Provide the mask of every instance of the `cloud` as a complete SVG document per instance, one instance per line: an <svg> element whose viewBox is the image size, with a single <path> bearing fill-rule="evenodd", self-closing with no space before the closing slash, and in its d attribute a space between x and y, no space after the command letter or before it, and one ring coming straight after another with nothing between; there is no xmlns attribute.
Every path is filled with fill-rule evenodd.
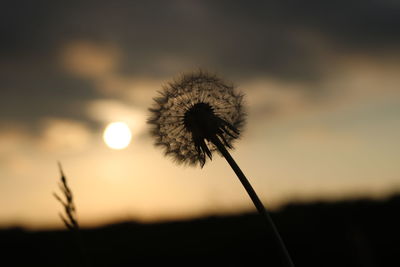
<svg viewBox="0 0 400 267"><path fill-rule="evenodd" d="M273 117L293 114L307 107L310 103L310 98L308 94L308 90L304 88L307 84L280 81L273 78L265 77L249 81L239 86L238 90L244 89L247 93L245 100L250 109L251 115L260 118L266 118L267 115L270 120Z"/></svg>
<svg viewBox="0 0 400 267"><path fill-rule="evenodd" d="M291 1L238 2L226 1L204 1L195 4L182 1L150 1L135 3L120 0L117 4L102 0L69 3L67 8L61 4L50 1L41 1L42 5L23 5L9 4L9 10L5 9L2 13L7 21L7 37L2 50L18 49L31 53L47 54L68 41L84 38L92 42L117 44L124 52L123 64L125 72L139 76L151 73L155 75L169 75L194 65L214 68L238 76L259 75L265 73L283 78L314 80L321 75L320 63L324 61L324 53L337 53L361 50L377 53L383 48L393 48L398 50L400 20L397 15L400 8L394 1L371 1L360 3L356 1L342 1L326 2L311 0L301 2ZM321 50L321 43L330 44ZM15 14L11 16L4 13Z"/></svg>
<svg viewBox="0 0 400 267"><path fill-rule="evenodd" d="M32 138L27 132L25 128L19 126L14 124L7 124L7 128L5 125L0 125L0 159L2 156L6 157L15 151L24 147L31 142Z"/></svg>
<svg viewBox="0 0 400 267"><path fill-rule="evenodd" d="M8 67L3 65L4 71L0 72L0 121L18 123L25 125L33 132L39 131L38 123L42 119L49 116L73 119L85 119L82 115L82 105L88 100L96 96L97 92L89 81L70 76L59 69L57 64L51 65L45 64L38 60L32 62L28 60L21 62L15 62L15 66Z"/></svg>
<svg viewBox="0 0 400 267"><path fill-rule="evenodd" d="M163 81L154 77L149 74L147 76L133 75L125 75L120 73L121 63L121 49L114 45L84 40L74 40L65 45L60 52L60 63L62 68L77 79L83 79L90 82L92 88L101 96L116 98L141 106L150 104L154 90L161 89ZM155 65L160 64L166 67L174 64L173 59L163 58L158 62L154 62Z"/></svg>
<svg viewBox="0 0 400 267"><path fill-rule="evenodd" d="M121 102L116 100L104 99L100 99L89 102L87 106L87 113L89 117L93 120L98 121L104 124L121 121L127 123L130 128L131 128L133 135L140 135L144 131L146 124L146 113L140 108L131 105L129 106Z"/></svg>
<svg viewBox="0 0 400 267"><path fill-rule="evenodd" d="M92 138L92 134L86 125L80 122L76 121L61 119L52 118L48 118L42 122L43 127L42 132L40 139L38 143L39 147L49 152L61 152L79 151L85 149L90 143L90 139Z"/></svg>
<svg viewBox="0 0 400 267"><path fill-rule="evenodd" d="M106 97L143 107L148 104L155 91L161 88L162 83L182 72L201 67L217 73L240 86L249 84L256 80L269 80L259 94L267 98L264 109L282 109L272 98L284 101L294 97L303 101L303 97L318 93L329 95L337 90L327 85L340 70L349 64L347 60L355 54L368 63L380 60L383 54L398 60L400 53L400 19L398 13L400 6L394 1L368 1L361 4L356 1L344 1L326 2L310 0L299 3L292 1L266 1L260 2L204 1L193 3L182 1L148 1L142 2L120 1L113 3L104 0L96 1L81 1L65 4L44 0L34 4L8 1L0 11L2 41L0 47L1 60L0 65L0 122L11 121L26 125L33 131L37 131L41 120L49 116L87 123L91 127L98 127L98 121L87 115L86 107L92 100ZM294 89L284 89L297 83ZM249 94L256 91L249 89ZM248 89L243 86L245 94Z"/></svg>
<svg viewBox="0 0 400 267"><path fill-rule="evenodd" d="M61 62L65 69L76 75L91 78L100 77L115 72L115 69L119 60L119 53L117 48L93 42L83 41L74 41L66 44L62 50L61 57Z"/></svg>

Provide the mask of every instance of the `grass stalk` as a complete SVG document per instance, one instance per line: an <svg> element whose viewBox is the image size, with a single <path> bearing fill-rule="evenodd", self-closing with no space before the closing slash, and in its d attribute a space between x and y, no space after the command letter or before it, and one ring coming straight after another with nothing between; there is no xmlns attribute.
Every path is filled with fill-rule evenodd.
<svg viewBox="0 0 400 267"><path fill-rule="evenodd" d="M76 210L74 201L72 191L68 185L66 177L63 171L60 163L58 163L61 178L60 179L59 187L62 193L63 198L56 193L53 193L53 195L62 205L64 209L65 215L59 213L60 218L64 223L67 228L74 234L81 258L82 258L82 266L89 267L92 265L87 255L87 250L82 238L79 224L77 218Z"/></svg>

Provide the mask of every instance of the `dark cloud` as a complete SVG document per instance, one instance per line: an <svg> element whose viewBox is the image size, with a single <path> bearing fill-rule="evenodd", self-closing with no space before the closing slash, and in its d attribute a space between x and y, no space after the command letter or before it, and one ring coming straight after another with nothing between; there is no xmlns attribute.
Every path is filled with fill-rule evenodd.
<svg viewBox="0 0 400 267"><path fill-rule="evenodd" d="M43 71L24 73L20 76L16 75L10 75L7 77L1 76L0 121L7 121L24 123L28 127L33 130L37 130L37 124L40 119L50 117L61 117L79 120L85 118L85 112L84 108L85 101L89 100L96 96L92 88L91 84L82 80L75 79L57 72L46 70Z"/></svg>
<svg viewBox="0 0 400 267"><path fill-rule="evenodd" d="M374 48L378 46L398 46L400 39L399 32L400 20L399 15L400 9L400 5L394 1L347 1L343 0L337 1L321 1L314 0L310 1L290 1L292 5L289 6L287 16L291 22L299 21L306 26L323 34L339 45L353 49L363 49Z"/></svg>
<svg viewBox="0 0 400 267"><path fill-rule="evenodd" d="M375 53L387 49L398 49L400 42L400 5L393 1L320 1L314 0L300 1L118 1L2 1L0 12L0 28L2 39L0 46L1 63L0 88L0 120L8 119L34 122L39 118L49 115L74 117L84 119L84 113L79 109L85 101L98 96L90 82L70 76L59 68L58 53L65 43L72 40L87 40L102 43L111 43L122 49L123 61L119 72L128 75L159 77L173 75L184 67L205 67L238 79L266 75L280 79L310 82L316 81L323 76L326 56L318 52L313 42L309 40L310 34L324 39L336 53L356 51L364 53ZM166 63L177 62L177 67Z"/></svg>
<svg viewBox="0 0 400 267"><path fill-rule="evenodd" d="M138 72L156 71L154 62L161 57L176 57L183 60L198 62L202 65L210 64L223 68L232 69L239 73L265 72L285 77L310 78L312 72L318 72L320 58L313 54L313 49L302 42L296 31L305 30L318 33L339 46L355 49L393 45L399 45L400 6L394 2L382 1L325 1L310 0L304 1L202 1L195 2L177 1L76 1L65 3L50 1L20 2L15 0L9 10L5 8L2 13L3 27L7 35L6 42L2 42L2 49L33 52L50 51L68 39L81 38L103 41L115 42L122 47L127 55L126 68Z"/></svg>

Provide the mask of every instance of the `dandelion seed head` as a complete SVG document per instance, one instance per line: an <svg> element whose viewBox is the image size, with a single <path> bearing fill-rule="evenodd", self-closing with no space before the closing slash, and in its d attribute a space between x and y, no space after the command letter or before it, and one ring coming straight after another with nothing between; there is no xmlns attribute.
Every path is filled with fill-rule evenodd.
<svg viewBox="0 0 400 267"><path fill-rule="evenodd" d="M207 157L212 158L212 152L216 150L215 146L212 142L213 138L219 138L227 148L232 148L233 139L238 139L245 123L245 114L243 106L243 95L235 91L233 86L226 83L214 75L213 75L201 71L193 73L185 74L178 79L165 85L160 93L159 97L154 98L154 106L150 108L151 116L147 122L153 127L151 133L156 138L155 145L163 148L166 155L171 157L178 163L204 166Z"/></svg>

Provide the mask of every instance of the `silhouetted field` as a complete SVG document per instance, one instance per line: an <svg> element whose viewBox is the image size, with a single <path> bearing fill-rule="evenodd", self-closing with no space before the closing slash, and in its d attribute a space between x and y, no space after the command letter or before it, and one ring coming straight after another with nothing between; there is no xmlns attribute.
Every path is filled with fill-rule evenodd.
<svg viewBox="0 0 400 267"><path fill-rule="evenodd" d="M147 224L125 222L97 228L81 230L80 242L73 231L28 231L18 228L0 230L1 266L164 266L168 264L172 266L259 266L281 266L275 246L265 228L264 223L257 213L231 216L218 216L181 221ZM363 200L330 203L294 204L288 205L280 211L272 214L274 220L286 244L296 266L400 266L400 194L383 201Z"/></svg>

